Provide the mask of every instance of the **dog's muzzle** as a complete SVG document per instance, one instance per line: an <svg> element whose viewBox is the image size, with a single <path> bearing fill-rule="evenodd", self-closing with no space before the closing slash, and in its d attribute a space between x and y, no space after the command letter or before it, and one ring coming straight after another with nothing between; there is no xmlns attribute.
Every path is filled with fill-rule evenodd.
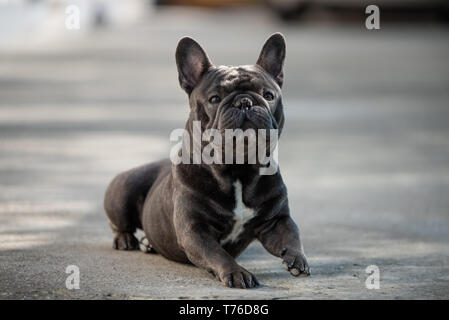
<svg viewBox="0 0 449 320"><path fill-rule="evenodd" d="M231 94L223 100L222 104L219 107L216 118L214 122L213 127L220 130L227 129L234 129L238 128L243 130L250 129L272 129L272 116L267 104L263 99L263 98L255 94L248 92L239 92Z"/></svg>

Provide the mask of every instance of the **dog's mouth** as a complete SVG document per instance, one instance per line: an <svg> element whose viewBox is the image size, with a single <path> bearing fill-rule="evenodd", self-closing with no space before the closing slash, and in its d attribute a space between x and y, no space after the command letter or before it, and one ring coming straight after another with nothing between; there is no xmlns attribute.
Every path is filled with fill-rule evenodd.
<svg viewBox="0 0 449 320"><path fill-rule="evenodd" d="M256 94L242 93L236 93L231 95L228 99L225 99L218 109L214 123L214 127L222 131L226 129L240 129L244 130L249 129L271 129L275 128L275 124L273 122L274 118L270 111L268 104L261 97Z"/></svg>
<svg viewBox="0 0 449 320"><path fill-rule="evenodd" d="M243 130L250 129L268 129L272 128L271 118L269 114L266 109L260 106L255 106L250 108L246 107L241 108L236 110L231 114L232 116L227 120L232 123L231 127L232 129L239 128Z"/></svg>

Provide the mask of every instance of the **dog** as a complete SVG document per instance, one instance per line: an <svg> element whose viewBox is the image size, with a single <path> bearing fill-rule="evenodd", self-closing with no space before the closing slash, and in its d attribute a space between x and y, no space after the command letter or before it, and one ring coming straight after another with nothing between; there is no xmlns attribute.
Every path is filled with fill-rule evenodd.
<svg viewBox="0 0 449 320"><path fill-rule="evenodd" d="M186 163L174 164L168 159L131 169L116 176L109 185L105 194L104 205L114 236L113 247L119 250L136 250L142 245L146 252L158 253L173 261L193 264L210 272L227 287L252 288L259 286L259 282L253 274L238 264L234 259L256 238L269 253L282 259L283 264L293 276L310 275L310 270L299 235L299 230L289 213L287 190L278 168L271 175L260 175L261 163L224 164ZM281 33L274 33L264 44L256 64L243 66L214 66L201 46L193 38L185 37L179 41L176 51L176 60L180 86L189 95L190 113L184 130L192 134L194 121L200 121L202 129L215 129L221 133L228 129L277 129L280 136L284 123L284 118L281 89L284 77L283 68L286 51L285 39ZM145 237L140 244L134 235L137 228L144 230Z"/></svg>

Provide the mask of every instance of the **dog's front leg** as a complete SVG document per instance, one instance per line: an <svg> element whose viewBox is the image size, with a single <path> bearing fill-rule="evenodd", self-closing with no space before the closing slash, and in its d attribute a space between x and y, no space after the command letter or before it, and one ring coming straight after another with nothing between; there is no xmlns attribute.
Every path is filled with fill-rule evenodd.
<svg viewBox="0 0 449 320"><path fill-rule="evenodd" d="M305 275L310 275L310 270L300 239L298 228L288 213L288 207L283 209L285 213L280 213L266 224L258 233L258 238L266 250L275 256L283 258L283 263L287 270L294 276Z"/></svg>
<svg viewBox="0 0 449 320"><path fill-rule="evenodd" d="M255 276L238 264L233 257L228 254L220 245L216 239L207 231L207 227L193 224L187 227L185 224L178 234L178 243L183 249L190 261L197 266L207 270L212 273L223 283L228 287L243 288L252 288L258 286L259 284Z"/></svg>

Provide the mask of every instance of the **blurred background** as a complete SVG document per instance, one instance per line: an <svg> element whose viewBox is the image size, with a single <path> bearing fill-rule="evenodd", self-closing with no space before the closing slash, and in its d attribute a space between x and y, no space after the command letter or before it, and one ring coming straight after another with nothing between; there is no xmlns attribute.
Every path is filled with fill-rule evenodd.
<svg viewBox="0 0 449 320"><path fill-rule="evenodd" d="M0 0L0 298L388 298L449 298L449 54L448 1L400 0L365 1L347 0L273 0L257 1L219 0L166 1L118 0L28 1ZM256 242L238 259L241 264L256 274L263 287L252 291L229 290L221 287L200 270L168 261L158 256L111 250L112 237L101 205L105 188L115 174L141 164L169 156L169 133L176 128L183 128L188 112L187 97L178 84L174 55L177 42L185 34L200 42L216 65L254 64L267 36L281 31L287 39L284 94L286 122L280 145L280 167L289 192L292 215L300 227L314 276L295 280L282 270L279 260L270 256ZM81 290L70 291L65 288L65 267L71 263L81 267ZM372 264L380 266L381 290L365 289L365 267ZM373 4L380 8L380 30L367 30L365 7Z"/></svg>

